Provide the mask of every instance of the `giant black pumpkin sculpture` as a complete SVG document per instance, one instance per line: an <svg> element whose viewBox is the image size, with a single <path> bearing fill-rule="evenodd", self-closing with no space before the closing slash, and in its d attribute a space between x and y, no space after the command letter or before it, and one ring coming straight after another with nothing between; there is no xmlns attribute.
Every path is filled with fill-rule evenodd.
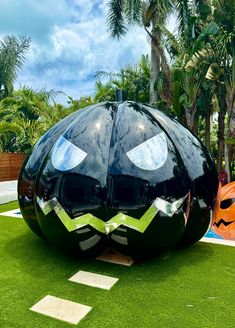
<svg viewBox="0 0 235 328"><path fill-rule="evenodd" d="M136 257L146 257L160 253L173 247L191 244L199 240L207 230L210 222L210 210L216 195L218 180L212 160L200 141L179 123L153 108L132 102L116 103L106 102L85 108L64 119L48 131L36 144L26 160L21 172L18 187L20 207L25 221L32 230L55 246L81 256L95 255L102 251L107 244L122 253Z"/></svg>

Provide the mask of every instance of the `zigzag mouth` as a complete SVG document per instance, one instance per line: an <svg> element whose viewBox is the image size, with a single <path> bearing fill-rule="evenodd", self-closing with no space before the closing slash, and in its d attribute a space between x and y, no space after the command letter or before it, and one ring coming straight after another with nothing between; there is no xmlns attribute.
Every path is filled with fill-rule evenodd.
<svg viewBox="0 0 235 328"><path fill-rule="evenodd" d="M218 222L214 222L213 225L215 225L218 229L222 223L224 226L228 226L233 223L235 222L235 220L231 221L225 221L222 219L221 218Z"/></svg>
<svg viewBox="0 0 235 328"><path fill-rule="evenodd" d="M188 203L187 207L189 206L190 194L188 194L172 203L171 203L160 198L156 198L156 199L149 208L140 219L136 219L123 213L119 213L112 218L106 222L96 217L90 213L85 214L72 219L70 217L60 204L56 198L50 200L45 202L37 196L37 202L45 216L54 210L60 220L68 231L71 232L83 227L89 225L98 231L102 233L107 235L122 225L142 233L146 230L158 212L161 211L170 217L172 217L181 207L186 199L188 197ZM187 223L187 214L184 214L185 224Z"/></svg>

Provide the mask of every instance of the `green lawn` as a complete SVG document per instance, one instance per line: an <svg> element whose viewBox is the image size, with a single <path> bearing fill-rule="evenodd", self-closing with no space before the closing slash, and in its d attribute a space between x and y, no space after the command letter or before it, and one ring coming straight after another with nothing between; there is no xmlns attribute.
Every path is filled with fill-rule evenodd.
<svg viewBox="0 0 235 328"><path fill-rule="evenodd" d="M235 328L235 248L204 243L199 243L188 249L172 252L168 256L127 267L93 260L81 261L71 259L53 249L45 242L41 240L30 231L22 219L6 217L0 217L0 278L0 328L54 328L73 327L72 325L29 311L29 308L48 294L94 307L92 311L77 326L81 328L121 328L125 327L136 328L231 328ZM109 291L77 284L67 281L79 269L120 278L118 283ZM6 211L18 207L16 202L0 207L0 212Z"/></svg>

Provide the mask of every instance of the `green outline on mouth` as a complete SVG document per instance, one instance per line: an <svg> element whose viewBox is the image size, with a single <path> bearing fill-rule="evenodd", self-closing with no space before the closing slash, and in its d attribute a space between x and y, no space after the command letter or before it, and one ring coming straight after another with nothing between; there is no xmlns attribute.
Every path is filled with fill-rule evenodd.
<svg viewBox="0 0 235 328"><path fill-rule="evenodd" d="M69 232L71 232L83 227L89 225L98 231L104 234L109 234L122 225L137 231L143 234L147 228L150 224L158 212L160 210L166 214L171 217L181 206L188 195L186 196L172 203L170 203L162 199L157 198L149 208L143 215L140 219L136 219L123 213L119 213L113 217L113 218L106 222L100 219L89 213L80 216L72 219L70 217L63 208L60 204L56 198L54 198L46 202L37 197L37 201L41 209L45 215L49 214L53 209L60 220Z"/></svg>

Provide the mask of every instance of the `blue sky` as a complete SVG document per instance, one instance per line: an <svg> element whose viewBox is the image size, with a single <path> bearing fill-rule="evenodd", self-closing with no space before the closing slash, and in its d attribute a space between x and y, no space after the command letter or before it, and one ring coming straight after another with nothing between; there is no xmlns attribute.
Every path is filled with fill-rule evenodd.
<svg viewBox="0 0 235 328"><path fill-rule="evenodd" d="M23 69L19 72L15 87L27 86L37 89L45 88L61 91L77 99L81 96L93 95L95 90L95 79L94 75L96 71L109 69L116 71L127 64L135 64L142 54L149 53L150 47L146 34L143 29L135 29L131 31L119 42L110 38L106 26L107 0L19 0L1 0L0 21L0 38L5 35L26 35L32 38L31 46ZM66 102L64 97L60 102Z"/></svg>

